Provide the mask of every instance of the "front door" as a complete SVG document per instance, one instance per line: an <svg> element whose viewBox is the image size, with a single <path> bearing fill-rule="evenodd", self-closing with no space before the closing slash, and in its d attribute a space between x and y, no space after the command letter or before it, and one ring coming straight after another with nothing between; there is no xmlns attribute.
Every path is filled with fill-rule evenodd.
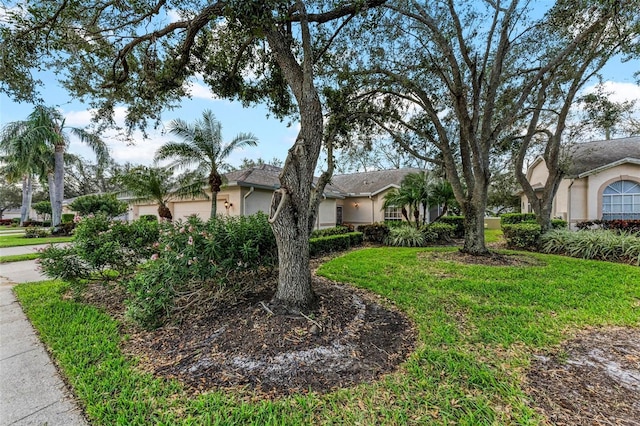
<svg viewBox="0 0 640 426"><path fill-rule="evenodd" d="M336 209L336 225L342 225L343 221L343 207L341 206L337 206Z"/></svg>

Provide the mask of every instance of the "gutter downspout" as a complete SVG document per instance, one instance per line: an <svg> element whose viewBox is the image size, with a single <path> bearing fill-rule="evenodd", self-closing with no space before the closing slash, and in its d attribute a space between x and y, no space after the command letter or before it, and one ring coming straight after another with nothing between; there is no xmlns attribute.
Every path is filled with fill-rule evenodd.
<svg viewBox="0 0 640 426"><path fill-rule="evenodd" d="M575 179L572 179L568 187L568 199L567 218L568 228L571 229L571 221L572 201L571 192L572 186L574 183Z"/></svg>
<svg viewBox="0 0 640 426"><path fill-rule="evenodd" d="M243 216L246 216L246 201L249 196L254 192L255 188L252 186L251 185L249 192L246 193L243 197L243 204L242 208L243 212L242 211Z"/></svg>
<svg viewBox="0 0 640 426"><path fill-rule="evenodd" d="M374 205L375 203L373 198L372 195L369 195L369 199L371 200L371 214L372 214L371 218L371 222L372 224L375 223L375 210Z"/></svg>

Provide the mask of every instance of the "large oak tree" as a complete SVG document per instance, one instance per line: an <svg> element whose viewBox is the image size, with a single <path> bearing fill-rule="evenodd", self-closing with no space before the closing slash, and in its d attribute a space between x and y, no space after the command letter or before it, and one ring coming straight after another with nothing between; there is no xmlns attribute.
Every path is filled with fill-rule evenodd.
<svg viewBox="0 0 640 426"><path fill-rule="evenodd" d="M452 0L428 1L389 1L377 28L362 33L370 48L358 63L351 58L343 64L346 78L351 78L350 96L365 101L362 118L388 131L398 143L419 158L443 166L465 218L465 238L463 251L477 255L489 253L484 243L484 219L493 158L505 152L513 141L524 141L513 136L528 133L520 128L525 117L531 122L531 115L550 104L536 102L550 88L568 80L573 66L581 67L583 58L601 53L586 49L607 34L615 23L625 24L640 8L637 1L586 1L558 0L544 15L539 4L533 11L533 2L515 0L470 2ZM426 140L434 150L422 148ZM569 21L569 10L574 19Z"/></svg>
<svg viewBox="0 0 640 426"><path fill-rule="evenodd" d="M161 112L187 94L189 80L199 77L219 96L240 100L246 103L265 102L276 116L282 117L295 113L300 123L299 134L289 152L280 177L280 186L273 199L270 219L279 250L279 283L272 303L290 310L306 309L314 303L309 264L309 238L322 192L331 174L331 165L314 186L314 172L324 139L324 111L316 76L316 67L332 49L332 40L355 16L385 0L333 1L272 0L261 2L234 0L212 2L201 0L83 1L57 0L26 5L20 2L8 17L10 23L1 29L0 40L4 47L0 64L0 74L4 75L0 89L17 99L31 99L37 83L30 73L34 66L53 66L64 72L64 85L73 93L92 102L103 119L112 119L115 105L123 104L128 107L127 123L131 125L143 123L148 119L159 119Z"/></svg>

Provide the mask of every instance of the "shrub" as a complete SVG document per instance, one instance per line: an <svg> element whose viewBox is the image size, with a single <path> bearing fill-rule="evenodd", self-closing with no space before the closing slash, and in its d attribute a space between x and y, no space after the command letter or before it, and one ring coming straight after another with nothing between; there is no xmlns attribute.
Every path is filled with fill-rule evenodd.
<svg viewBox="0 0 640 426"><path fill-rule="evenodd" d="M92 273L92 269L90 265L82 259L78 255L73 247L58 247L52 245L41 251L41 256L37 261L43 273L49 277L63 280L70 283L74 297L78 298L82 293Z"/></svg>
<svg viewBox="0 0 640 426"><path fill-rule="evenodd" d="M608 229L617 232L622 232L640 234L640 220L595 220L591 221L587 221L576 223L577 228L581 230L594 229Z"/></svg>
<svg viewBox="0 0 640 426"><path fill-rule="evenodd" d="M563 254L580 258L632 263L640 266L640 237L630 234L622 234L608 230L594 230L573 232L568 230L553 230L543 235L541 239L541 251L546 253Z"/></svg>
<svg viewBox="0 0 640 426"><path fill-rule="evenodd" d="M514 224L506 224L502 225L502 230L508 248L516 249L533 250L537 250L539 245L539 241L541 234L541 228L538 224L529 222L522 222Z"/></svg>
<svg viewBox="0 0 640 426"><path fill-rule="evenodd" d="M314 230L311 235L311 238L316 238L334 235L345 234L354 231L349 229L349 227L345 226L337 226L335 227L317 230Z"/></svg>
<svg viewBox="0 0 640 426"><path fill-rule="evenodd" d="M448 224L454 226L454 238L464 238L464 216L442 216L437 222Z"/></svg>
<svg viewBox="0 0 640 426"><path fill-rule="evenodd" d="M501 226L508 224L515 224L523 222L536 222L536 217L534 213L506 213L500 216L500 222Z"/></svg>
<svg viewBox="0 0 640 426"><path fill-rule="evenodd" d="M139 218L139 220L149 221L153 222L153 221L157 222L158 221L158 217L155 215L151 214L149 215L141 215Z"/></svg>
<svg viewBox="0 0 640 426"><path fill-rule="evenodd" d="M114 194L95 194L93 195L79 196L68 206L82 216L103 214L110 218L112 218L124 214L128 208L127 204L117 199Z"/></svg>
<svg viewBox="0 0 640 426"><path fill-rule="evenodd" d="M404 226L391 229L385 243L390 246L413 247L417 247L424 246L426 242L425 240L425 236L422 231L411 226Z"/></svg>
<svg viewBox="0 0 640 426"><path fill-rule="evenodd" d="M52 234L52 235L61 236L71 236L75 228L76 223L72 221L70 222L65 222L53 229Z"/></svg>
<svg viewBox="0 0 640 426"><path fill-rule="evenodd" d="M313 238L310 239L310 256L316 256L332 252L347 250L355 246L361 245L363 241L363 233L359 232L352 232L350 233L346 233Z"/></svg>
<svg viewBox="0 0 640 426"><path fill-rule="evenodd" d="M12 224L13 219L0 219L0 226L8 226Z"/></svg>
<svg viewBox="0 0 640 426"><path fill-rule="evenodd" d="M552 219L551 221L551 225L552 229L566 229L568 226L568 222L562 219Z"/></svg>
<svg viewBox="0 0 640 426"><path fill-rule="evenodd" d="M25 238L43 238L49 236L49 231L46 229L33 226L31 226L25 229Z"/></svg>
<svg viewBox="0 0 640 426"><path fill-rule="evenodd" d="M67 251L59 251L52 247L44 250L41 256L41 265L48 265L43 270L45 274L53 278L62 278L76 284L73 289L79 291L85 287L78 284L89 278L104 280L127 277L133 274L141 261L149 258L153 252L158 250L153 246L158 240L159 232L157 223L137 221L130 224L110 221L107 216L101 214L96 216L89 216L80 220L74 235L74 245ZM65 269L65 263L77 266Z"/></svg>
<svg viewBox="0 0 640 426"><path fill-rule="evenodd" d="M455 234L455 226L448 223L434 222L425 227L423 231L425 238L426 242L450 242Z"/></svg>
<svg viewBox="0 0 640 426"><path fill-rule="evenodd" d="M23 221L23 226L26 227L50 227L52 222L48 221L36 221L28 220L24 222Z"/></svg>
<svg viewBox="0 0 640 426"><path fill-rule="evenodd" d="M71 213L63 213L61 216L61 224L70 223L74 222L75 214Z"/></svg>
<svg viewBox="0 0 640 426"><path fill-rule="evenodd" d="M364 241L382 244L386 238L389 234L389 228L386 224L382 223L373 223L375 224L360 225L356 228L359 232L363 233Z"/></svg>
<svg viewBox="0 0 640 426"><path fill-rule="evenodd" d="M42 215L46 217L48 215L49 217L52 213L52 207L50 201L40 201L32 206L34 210L35 210L37 214Z"/></svg>
<svg viewBox="0 0 640 426"><path fill-rule="evenodd" d="M126 286L129 296L127 316L146 327L154 327L162 323L166 316L174 310L175 295L187 292L194 288L200 289L205 288L220 294L244 292L248 290L252 281L246 279L248 274L254 273L263 267L271 267L277 262L277 246L267 217L263 212L251 216L229 217L219 218L204 222L195 215L186 220L160 224L161 228L157 251L150 256L150 262L144 265L138 274L127 282ZM140 221L157 225L157 222Z"/></svg>

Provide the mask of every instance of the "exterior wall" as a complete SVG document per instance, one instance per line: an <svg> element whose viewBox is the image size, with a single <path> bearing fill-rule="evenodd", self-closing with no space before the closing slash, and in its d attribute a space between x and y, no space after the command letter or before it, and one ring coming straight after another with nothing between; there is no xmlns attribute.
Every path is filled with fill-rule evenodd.
<svg viewBox="0 0 640 426"><path fill-rule="evenodd" d="M640 165L632 164L624 164L619 166L606 170L588 177L587 209L587 214L588 220L598 219L602 218L602 195L605 188L609 185L617 181L624 180L628 180L640 183Z"/></svg>
<svg viewBox="0 0 640 426"><path fill-rule="evenodd" d="M569 213L569 191L571 184L571 179L563 179L560 183L553 203L552 214L552 218L557 217L568 221Z"/></svg>
<svg viewBox="0 0 640 426"><path fill-rule="evenodd" d="M269 212L273 191L262 189L254 189L252 192L250 188L242 188L242 196L239 198L243 200L238 202L238 206L242 206L239 214L247 215L251 215L261 211L268 214Z"/></svg>
<svg viewBox="0 0 640 426"><path fill-rule="evenodd" d="M548 169L544 161L540 161L534 168L529 171L528 175L528 179L532 186L540 185L544 185L549 174Z"/></svg>
<svg viewBox="0 0 640 426"><path fill-rule="evenodd" d="M375 208L374 202L368 197L350 197L342 200L343 212L343 223L347 223L356 226L363 224L369 224L376 221Z"/></svg>
<svg viewBox="0 0 640 426"><path fill-rule="evenodd" d="M211 208L210 206L211 200L177 200L169 203L169 207L172 212L173 218L174 220L185 219L189 216L194 215L205 221L209 219ZM218 212L220 209L220 205L218 205ZM223 206L221 210L225 210Z"/></svg>
<svg viewBox="0 0 640 426"><path fill-rule="evenodd" d="M584 178L582 179L578 179L570 180L568 188L568 196L567 194L568 206L567 218L570 228L574 229L576 223L583 221L588 220L587 200L588 186L588 179Z"/></svg>
<svg viewBox="0 0 640 426"><path fill-rule="evenodd" d="M154 215L158 218L158 208L157 204L135 204L130 211L131 214L129 216L130 220L136 220L145 215Z"/></svg>
<svg viewBox="0 0 640 426"><path fill-rule="evenodd" d="M319 229L330 228L336 226L337 222L336 213L337 204L336 199L331 198L327 198L322 200L319 205L318 214L316 220L315 229ZM344 216L344 209L343 214ZM344 217L343 220L344 223Z"/></svg>

